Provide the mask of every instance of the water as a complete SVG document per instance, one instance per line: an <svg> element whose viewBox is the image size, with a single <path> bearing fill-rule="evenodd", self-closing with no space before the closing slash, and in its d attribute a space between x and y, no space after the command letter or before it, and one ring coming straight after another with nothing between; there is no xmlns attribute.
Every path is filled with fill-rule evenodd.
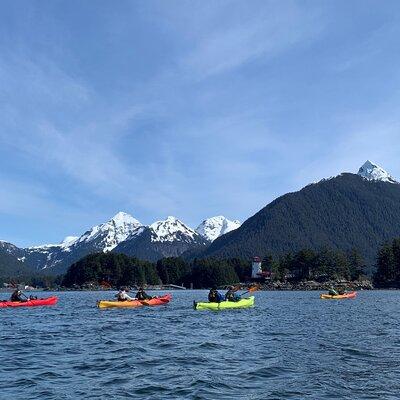
<svg viewBox="0 0 400 400"><path fill-rule="evenodd" d="M206 292L196 291L173 292L173 301L169 305L151 308L99 310L95 307L96 299L110 297L111 293L87 292L73 292L59 293L59 303L56 307L0 310L0 399L170 399L398 399L400 391L400 338L399 309L400 292L360 292L357 300L335 301L321 301L316 292L256 292L256 305L254 309L216 312L194 311L191 307L193 299L206 298Z"/></svg>

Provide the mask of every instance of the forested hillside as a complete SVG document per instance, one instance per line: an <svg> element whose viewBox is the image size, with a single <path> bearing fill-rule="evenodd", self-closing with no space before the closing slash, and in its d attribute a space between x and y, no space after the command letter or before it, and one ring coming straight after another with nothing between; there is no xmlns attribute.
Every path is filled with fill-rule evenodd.
<svg viewBox="0 0 400 400"><path fill-rule="evenodd" d="M319 250L325 248L330 248L345 251L356 249L365 257L366 263L370 266L374 265L379 246L385 241L400 236L400 184L367 180L357 175L346 173L334 178L310 185L297 192L287 194L275 200L243 223L241 227L217 239L203 252L195 256L226 258L231 257L247 258L257 255L262 256L270 252L276 256L305 249Z"/></svg>

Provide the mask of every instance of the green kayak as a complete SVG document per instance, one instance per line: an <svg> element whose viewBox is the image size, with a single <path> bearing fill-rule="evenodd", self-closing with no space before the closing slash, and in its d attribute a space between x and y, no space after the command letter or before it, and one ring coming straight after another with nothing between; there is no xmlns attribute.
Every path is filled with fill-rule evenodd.
<svg viewBox="0 0 400 400"><path fill-rule="evenodd" d="M252 307L254 304L254 296L250 296L249 298L245 298L240 300L240 301L235 302L227 301L223 301L219 303L201 302L194 302L194 309L197 310L211 310L234 309L239 309Z"/></svg>

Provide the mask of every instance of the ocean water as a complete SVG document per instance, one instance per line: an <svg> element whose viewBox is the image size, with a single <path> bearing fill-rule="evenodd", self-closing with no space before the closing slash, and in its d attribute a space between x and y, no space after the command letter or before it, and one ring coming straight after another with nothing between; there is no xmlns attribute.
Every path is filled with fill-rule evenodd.
<svg viewBox="0 0 400 400"><path fill-rule="evenodd" d="M400 399L400 291L360 292L356 300L320 301L317 292L256 292L256 306L252 309L215 312L192 310L192 301L206 299L207 291L175 291L170 305L151 308L98 310L95 300L111 298L114 293L98 292L72 292L58 293L59 303L54 307L10 309L0 309L0 399L48 400L55 399Z"/></svg>

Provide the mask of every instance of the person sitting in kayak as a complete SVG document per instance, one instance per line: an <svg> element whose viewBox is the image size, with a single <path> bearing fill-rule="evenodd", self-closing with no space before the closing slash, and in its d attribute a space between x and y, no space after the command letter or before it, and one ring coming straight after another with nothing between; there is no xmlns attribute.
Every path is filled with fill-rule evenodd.
<svg viewBox="0 0 400 400"><path fill-rule="evenodd" d="M152 296L150 296L144 291L143 287L139 287L138 292L136 294L136 299L139 300L147 300L152 299Z"/></svg>
<svg viewBox="0 0 400 400"><path fill-rule="evenodd" d="M22 291L17 289L12 293L10 300L12 302L26 302L27 300L27 299L22 297L23 295Z"/></svg>
<svg viewBox="0 0 400 400"><path fill-rule="evenodd" d="M340 287L338 290L338 294L340 295L344 295L346 291L345 290L343 287Z"/></svg>
<svg viewBox="0 0 400 400"><path fill-rule="evenodd" d="M233 286L230 286L228 289L228 290L225 295L225 300L227 301L236 302L240 300L240 298L236 293Z"/></svg>
<svg viewBox="0 0 400 400"><path fill-rule="evenodd" d="M332 287L331 286L328 293L330 294L328 295L335 296L339 295L338 291L337 291Z"/></svg>
<svg viewBox="0 0 400 400"><path fill-rule="evenodd" d="M219 303L224 300L222 294L219 293L216 286L213 286L210 291L208 295L208 298L209 302L214 303Z"/></svg>
<svg viewBox="0 0 400 400"><path fill-rule="evenodd" d="M130 301L135 300L126 293L130 291L126 288L122 288L118 293L116 296L118 301Z"/></svg>

